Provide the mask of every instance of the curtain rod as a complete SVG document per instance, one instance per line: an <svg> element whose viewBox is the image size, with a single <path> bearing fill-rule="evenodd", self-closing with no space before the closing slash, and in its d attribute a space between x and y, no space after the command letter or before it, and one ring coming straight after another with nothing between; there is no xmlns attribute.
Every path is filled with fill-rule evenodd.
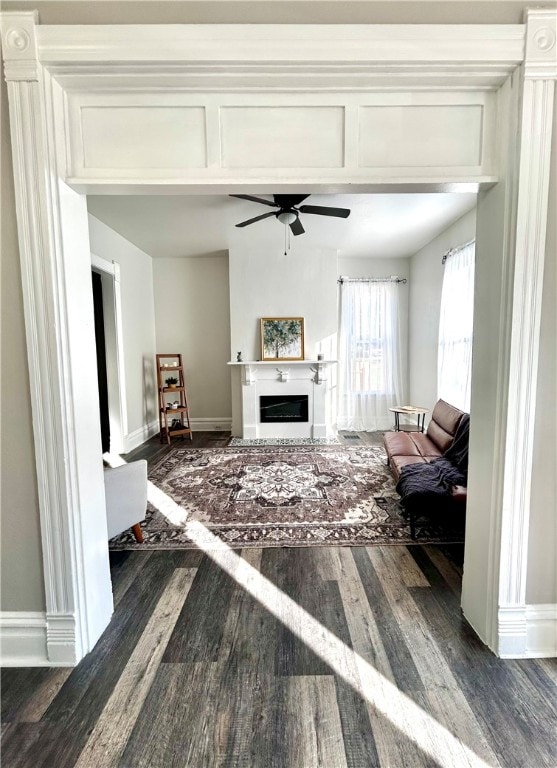
<svg viewBox="0 0 557 768"><path fill-rule="evenodd" d="M444 265L449 257L469 246L475 243L475 239L473 239L460 246L450 249L443 255L442 260L442 264Z"/></svg>
<svg viewBox="0 0 557 768"><path fill-rule="evenodd" d="M399 278L398 276L394 276L382 278L352 278L345 276L340 276L337 282L342 285L345 282L393 282L405 284L407 283L407 278Z"/></svg>

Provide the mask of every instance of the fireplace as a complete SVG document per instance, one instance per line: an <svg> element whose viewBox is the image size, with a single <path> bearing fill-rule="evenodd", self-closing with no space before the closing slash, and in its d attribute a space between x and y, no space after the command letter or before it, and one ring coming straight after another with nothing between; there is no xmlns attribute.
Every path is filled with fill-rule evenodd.
<svg viewBox="0 0 557 768"><path fill-rule="evenodd" d="M241 426L234 434L245 439L320 439L334 437L335 433L332 416L333 408L332 398L334 390L331 384L331 370L337 361L304 360L300 361L280 361L280 371L274 361L231 361L228 365L240 367L241 373L241 385L242 399Z"/></svg>
<svg viewBox="0 0 557 768"><path fill-rule="evenodd" d="M259 399L260 403L260 423L293 423L308 422L308 395L261 395Z"/></svg>

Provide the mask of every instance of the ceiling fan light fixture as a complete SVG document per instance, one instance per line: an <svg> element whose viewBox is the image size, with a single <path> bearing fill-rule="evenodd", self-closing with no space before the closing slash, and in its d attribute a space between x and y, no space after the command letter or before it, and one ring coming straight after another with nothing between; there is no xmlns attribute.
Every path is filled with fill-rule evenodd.
<svg viewBox="0 0 557 768"><path fill-rule="evenodd" d="M277 214L277 218L280 223L285 225L289 225L293 223L298 218L296 213L292 211L282 211Z"/></svg>

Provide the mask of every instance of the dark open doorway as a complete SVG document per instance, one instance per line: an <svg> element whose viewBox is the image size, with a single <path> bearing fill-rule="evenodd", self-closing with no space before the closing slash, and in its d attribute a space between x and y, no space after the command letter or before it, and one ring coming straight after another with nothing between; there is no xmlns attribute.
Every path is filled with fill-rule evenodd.
<svg viewBox="0 0 557 768"><path fill-rule="evenodd" d="M97 357L97 371L99 398L102 448L103 453L110 451L110 427L108 395L105 332L104 325L103 296L102 281L101 275L93 271L92 280L96 351Z"/></svg>

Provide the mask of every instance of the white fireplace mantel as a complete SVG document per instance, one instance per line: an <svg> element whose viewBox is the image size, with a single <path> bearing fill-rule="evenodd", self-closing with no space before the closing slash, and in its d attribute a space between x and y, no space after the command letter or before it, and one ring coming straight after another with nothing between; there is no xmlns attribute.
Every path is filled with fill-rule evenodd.
<svg viewBox="0 0 557 768"><path fill-rule="evenodd" d="M230 361L227 365L238 366L242 366L243 370L242 383L248 385L253 383L256 379L256 368L262 366L272 369L273 365L276 370L276 377L278 381L286 381L290 375L289 369L291 366L310 368L316 384L323 384L327 379L326 373L329 366L336 365L337 360L274 360L272 361ZM296 370L300 371L304 368L299 368Z"/></svg>
<svg viewBox="0 0 557 768"><path fill-rule="evenodd" d="M330 438L334 436L335 431L331 416L332 411L331 402L332 392L330 373L332 366L336 365L337 360L275 360L271 361L230 361L228 365L242 367L242 435L244 439L263 438ZM260 417L259 396L272 394L282 395L308 395L308 422L262 423Z"/></svg>

